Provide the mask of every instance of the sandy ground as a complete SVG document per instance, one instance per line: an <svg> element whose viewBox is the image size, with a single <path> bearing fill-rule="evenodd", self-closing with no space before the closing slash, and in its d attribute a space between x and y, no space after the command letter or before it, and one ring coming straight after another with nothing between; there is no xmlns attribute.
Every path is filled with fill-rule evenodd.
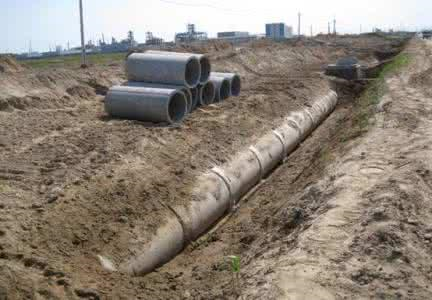
<svg viewBox="0 0 432 300"><path fill-rule="evenodd" d="M210 167L224 162L273 126L290 111L300 108L329 89L332 84L320 74L322 67L344 55L357 53L364 63L375 63L373 51L391 46L390 41L375 37L342 39L330 43L290 44L259 43L236 49L212 50L210 54L217 70L234 70L242 75L244 88L242 96L195 112L180 126L166 127L108 118L103 111L103 95L108 87L124 80L122 65L99 66L84 70L63 69L38 71L4 68L0 75L0 174L0 299L6 295L11 299L217 299L236 298L238 292L247 298L271 298L284 293L293 297L309 290L336 295L345 295L329 271L339 257L325 238L331 236L335 242L342 240L353 257L368 258L360 252L367 236L360 231L350 236L359 246L351 246L337 230L322 232L321 243L328 246L328 253L309 240L320 223L335 229L330 213L353 216L362 203L356 197L376 185L360 184L353 192L347 206L343 208L343 187L357 186L347 183L349 171L363 174L368 179L375 176L381 180L391 171L378 172L384 163L377 162L377 167L345 166L336 153L352 156L359 151L394 162L399 152L387 157L377 142L382 133L369 137L378 127L366 135L364 144L356 140L350 151L337 149L338 131L343 130L352 109L350 101L343 101L336 111L255 194L248 198L225 226L189 247L174 260L152 274L138 278L103 270L95 255L103 255L118 263L139 252L140 246L168 216L165 206L188 201L196 176ZM422 127L420 118L412 114L417 108L427 120L426 103L410 106L405 100L406 107L399 107L399 112L409 119L403 123L411 131ZM240 255L244 267L239 282L234 285L224 257L233 254ZM408 72L405 79L393 79L392 87L403 83L415 91L412 97L417 97L424 77L411 80ZM373 279L359 293L375 292L370 283L381 282L380 278L358 269L360 276ZM388 100L382 122L390 122L393 110L402 102ZM307 272L293 293L289 278L298 277L296 269ZM361 286L350 274L358 274L347 267L347 280ZM427 64L419 54L417 62L423 70ZM369 264L380 257L380 253L371 253ZM398 132L402 143L415 144ZM399 242L398 253L404 251L402 233ZM320 281L313 276L323 273L327 276ZM355 147L371 147L375 148L357 151ZM426 52L426 46L411 45ZM324 288L332 280L333 290ZM397 96L396 88L394 97L408 97L404 93ZM386 131L388 143L394 141ZM312 271L303 267L310 263ZM394 113L394 119L399 121L400 116ZM330 209L341 206L340 211ZM404 258L403 253L394 260Z"/></svg>

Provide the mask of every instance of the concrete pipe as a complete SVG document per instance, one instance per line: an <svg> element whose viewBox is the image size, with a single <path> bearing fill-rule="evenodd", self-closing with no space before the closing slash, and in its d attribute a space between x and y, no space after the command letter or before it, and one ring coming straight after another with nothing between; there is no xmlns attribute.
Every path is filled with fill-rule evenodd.
<svg viewBox="0 0 432 300"><path fill-rule="evenodd" d="M175 216L159 229L150 241L143 248L141 254L127 261L120 266L120 270L136 276L148 273L167 262L178 254L186 244L196 239L225 214L229 207L230 194L228 189L222 178L213 173L207 173L198 179L198 184L199 188L194 191L192 199L188 206L181 206L173 207L171 211L175 212Z"/></svg>
<svg viewBox="0 0 432 300"><path fill-rule="evenodd" d="M209 81L202 85L198 85L198 102L199 106L204 106L212 104L214 102L216 91L215 86L212 81Z"/></svg>
<svg viewBox="0 0 432 300"><path fill-rule="evenodd" d="M273 131L274 135L278 137L282 142L284 146L284 157L285 157L290 153L300 144L301 140L301 135L298 129L289 126L287 122L286 122L280 126Z"/></svg>
<svg viewBox="0 0 432 300"><path fill-rule="evenodd" d="M260 180L264 178L267 175L284 159L285 149L284 141L273 131L260 138L255 145L250 147L249 149L256 157L259 163L260 167Z"/></svg>
<svg viewBox="0 0 432 300"><path fill-rule="evenodd" d="M206 231L223 216L224 216L231 206L230 199L231 194L223 178L217 174L212 172L210 172L201 176L201 177L198 181L198 188L194 191L189 205L173 207L173 209L182 221L185 240L189 242L195 240Z"/></svg>
<svg viewBox="0 0 432 300"><path fill-rule="evenodd" d="M187 101L184 94L175 89L162 89L124 86L114 86L109 90L105 99L105 109L108 114L115 117L137 120L148 122L160 122L175 123L183 120L187 113Z"/></svg>
<svg viewBox="0 0 432 300"><path fill-rule="evenodd" d="M210 76L218 77L222 77L228 79L230 82L231 88L231 92L230 96L239 96L241 91L241 79L239 75L232 73L231 73L211 72Z"/></svg>
<svg viewBox="0 0 432 300"><path fill-rule="evenodd" d="M177 219L174 215L161 227L156 231L155 235L151 238L151 242L145 245L140 251L141 254L127 261L119 266L119 270L126 273L136 276L143 275L152 271L170 260L183 249L185 244L183 228L178 218Z"/></svg>
<svg viewBox="0 0 432 300"><path fill-rule="evenodd" d="M194 56L181 56L146 53L134 53L129 55L126 61L126 70L129 81L140 81L156 83L183 85L187 87L194 87L199 83L201 72L200 61Z"/></svg>
<svg viewBox="0 0 432 300"><path fill-rule="evenodd" d="M207 55L202 54L188 53L175 52L163 51L149 50L145 52L148 53L158 54L169 55L176 55L190 57L192 56L197 58L199 60L201 68L200 79L200 83L203 84L207 82L209 80L211 71L211 65L210 60Z"/></svg>
<svg viewBox="0 0 432 300"><path fill-rule="evenodd" d="M260 162L257 158L257 155L251 151L246 151L240 153L233 158L229 163L224 166L224 168L218 167L213 168L212 171L222 177L227 184L231 194L231 205L234 206L242 196L261 180L262 166Z"/></svg>
<svg viewBox="0 0 432 300"><path fill-rule="evenodd" d="M196 109L199 104L199 94L198 87L194 87L196 88L191 88L189 89L192 96L192 111Z"/></svg>
<svg viewBox="0 0 432 300"><path fill-rule="evenodd" d="M292 113L287 117L287 121L288 125L295 129L299 131L300 135L300 141L307 137L312 130L313 128L313 121L311 117L307 112L306 114L306 110L301 110L303 111L297 111Z"/></svg>
<svg viewBox="0 0 432 300"><path fill-rule="evenodd" d="M192 95L190 89L184 86L171 85L161 84L150 83L133 81L129 81L125 83L124 82L123 86L140 87L150 88L169 89L175 89L184 93L186 97L187 103L187 111L190 112L192 111L193 102Z"/></svg>
<svg viewBox="0 0 432 300"><path fill-rule="evenodd" d="M288 154L292 152L305 137L304 133L309 132L316 127L328 116L337 104L337 93L331 92L330 94L314 102L307 113L305 109L293 114L279 127L260 138L254 145L239 153L229 162L223 166L214 168L209 172L198 177L197 185L193 193L192 199L187 205L170 208L175 212L176 218L160 229L150 242L145 246L143 254L125 263L123 269L132 274L145 274L172 258L181 251L180 247L196 239L205 232L231 208L235 206L239 199L243 196L265 176L269 174ZM178 225L182 224L182 232Z"/></svg>
<svg viewBox="0 0 432 300"><path fill-rule="evenodd" d="M210 81L214 83L215 89L215 98L214 102L220 102L226 99L230 96L231 91L230 90L231 87L230 82L228 79L222 77L218 77L212 76L211 78L210 76Z"/></svg>

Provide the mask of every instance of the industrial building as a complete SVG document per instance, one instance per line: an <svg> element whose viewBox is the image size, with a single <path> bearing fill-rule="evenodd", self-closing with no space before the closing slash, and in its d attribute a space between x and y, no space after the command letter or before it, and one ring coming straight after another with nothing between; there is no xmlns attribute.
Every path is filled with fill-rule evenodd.
<svg viewBox="0 0 432 300"><path fill-rule="evenodd" d="M217 33L217 37L220 39L240 38L249 37L249 32L233 31L230 31L226 32L219 32Z"/></svg>
<svg viewBox="0 0 432 300"><path fill-rule="evenodd" d="M188 32L181 33L177 33L175 36L175 42L177 43L181 43L197 41L201 41L206 40L208 39L207 34L206 32L197 32L195 29L195 25L193 24L188 24L187 27Z"/></svg>
<svg viewBox="0 0 432 300"><path fill-rule="evenodd" d="M293 28L290 26L285 25L285 23L269 23L271 24L266 24L266 37L268 38L277 39L283 39L292 38L293 36Z"/></svg>
<svg viewBox="0 0 432 300"><path fill-rule="evenodd" d="M114 38L112 38L111 44L105 43L104 38L100 41L99 40L100 48L101 52L106 53L121 52L125 52L132 48L136 47L138 44L135 39L134 37L134 33L131 31L128 32L128 36L126 39L122 40L119 42Z"/></svg>
<svg viewBox="0 0 432 300"><path fill-rule="evenodd" d="M146 41L145 45L150 46L159 46L163 44L164 42L165 41L161 38L158 38L154 36L152 32L147 32L146 35Z"/></svg>

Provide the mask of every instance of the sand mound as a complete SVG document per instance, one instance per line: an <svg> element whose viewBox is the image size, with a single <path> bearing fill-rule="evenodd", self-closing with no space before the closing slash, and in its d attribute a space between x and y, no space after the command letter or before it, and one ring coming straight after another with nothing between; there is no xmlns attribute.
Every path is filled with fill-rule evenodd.
<svg viewBox="0 0 432 300"><path fill-rule="evenodd" d="M22 70L23 69L21 65L11 56L7 55L0 55L0 72L9 72L13 73L14 72L18 72Z"/></svg>

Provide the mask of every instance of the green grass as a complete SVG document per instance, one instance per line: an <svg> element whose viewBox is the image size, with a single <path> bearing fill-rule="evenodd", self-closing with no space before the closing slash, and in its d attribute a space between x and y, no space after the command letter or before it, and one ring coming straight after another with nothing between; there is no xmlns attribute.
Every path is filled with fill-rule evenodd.
<svg viewBox="0 0 432 300"><path fill-rule="evenodd" d="M395 57L393 61L385 66L381 71L378 76L366 89L355 104L352 125L351 129L341 137L341 141L344 142L360 136L368 130L369 126L375 122L373 115L375 114L376 108L383 96L387 93L388 89L386 82L387 77L399 72L410 62L410 58L406 53L401 53Z"/></svg>
<svg viewBox="0 0 432 300"><path fill-rule="evenodd" d="M9 186L5 183L0 182L0 192L7 192L9 190Z"/></svg>
<svg viewBox="0 0 432 300"><path fill-rule="evenodd" d="M81 64L81 55L72 55L71 56L57 57L53 57L38 59L32 59L20 61L23 65L38 69L43 68L66 67L79 67ZM108 64L116 62L122 62L128 53L102 53L100 54L93 54L87 56L89 64L94 64L99 65Z"/></svg>

